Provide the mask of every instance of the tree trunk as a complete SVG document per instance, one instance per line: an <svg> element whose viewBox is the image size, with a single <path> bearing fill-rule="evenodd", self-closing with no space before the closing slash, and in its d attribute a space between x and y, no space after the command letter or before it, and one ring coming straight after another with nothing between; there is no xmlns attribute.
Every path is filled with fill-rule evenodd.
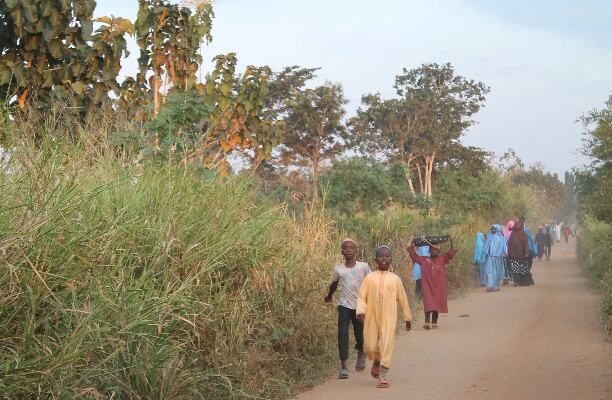
<svg viewBox="0 0 612 400"><path fill-rule="evenodd" d="M153 86L154 94L153 92L154 100L154 116L157 116L160 107L160 103L159 84L160 78L158 77L157 72L154 73L153 82Z"/></svg>
<svg viewBox="0 0 612 400"><path fill-rule="evenodd" d="M251 167L252 172L255 173L257 170L259 166L260 162L259 158L260 158L259 152L259 148L256 146L254 149L254 154Z"/></svg>
<svg viewBox="0 0 612 400"><path fill-rule="evenodd" d="M423 178L422 174L421 167L420 163L416 163L416 168L418 173L420 192L423 193L424 193L424 189Z"/></svg>
<svg viewBox="0 0 612 400"><path fill-rule="evenodd" d="M427 158L426 159L426 194L428 197L432 197L433 193L432 184L433 166L435 158L435 152L425 157Z"/></svg>
<svg viewBox="0 0 612 400"><path fill-rule="evenodd" d="M423 194L427 196L428 196L429 190L429 186L428 188L429 182L428 170L429 172L428 163L428 156L425 157L424 176L424 190Z"/></svg>
<svg viewBox="0 0 612 400"><path fill-rule="evenodd" d="M319 164L319 159L317 158L312 160L312 197L313 203L317 203L318 201L318 186Z"/></svg>
<svg viewBox="0 0 612 400"><path fill-rule="evenodd" d="M412 156L410 154L408 160L405 164L404 162L405 176L406 178L409 186L410 192L414 195L415 195L415 191L411 175L410 166L410 164L412 160Z"/></svg>
<svg viewBox="0 0 612 400"><path fill-rule="evenodd" d="M158 114L158 111L160 107L159 88L161 77L158 76L158 70L159 70L155 55L157 50L153 47L153 61L152 65L153 69L153 88L154 94L153 92L154 108L154 114L155 118ZM153 45L155 47L156 34L157 33L153 32Z"/></svg>

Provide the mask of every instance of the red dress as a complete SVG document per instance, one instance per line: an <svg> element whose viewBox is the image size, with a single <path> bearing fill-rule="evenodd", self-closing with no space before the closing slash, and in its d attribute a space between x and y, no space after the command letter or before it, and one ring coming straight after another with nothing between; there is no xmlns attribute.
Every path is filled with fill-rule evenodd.
<svg viewBox="0 0 612 400"><path fill-rule="evenodd" d="M447 299L448 295L448 283L446 266L457 252L455 248L451 248L448 252L433 259L429 257L419 256L412 245L407 249L412 261L421 265L421 281L423 296L424 312L436 311L440 313L448 313Z"/></svg>

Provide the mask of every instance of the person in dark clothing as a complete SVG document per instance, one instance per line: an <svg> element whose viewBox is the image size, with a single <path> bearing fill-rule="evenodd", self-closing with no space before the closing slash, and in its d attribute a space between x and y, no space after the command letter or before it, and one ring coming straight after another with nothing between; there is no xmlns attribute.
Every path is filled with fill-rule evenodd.
<svg viewBox="0 0 612 400"><path fill-rule="evenodd" d="M551 222L546 228L545 232L546 236L545 247L545 251L546 261L549 261L550 259L552 248L554 241L554 226Z"/></svg>
<svg viewBox="0 0 612 400"><path fill-rule="evenodd" d="M510 262L510 274L513 280L515 286L528 286L533 284L533 280L528 265L528 258L531 254L530 252L527 234L524 231L524 224L520 219L515 225L508 241L508 258Z"/></svg>
<svg viewBox="0 0 612 400"><path fill-rule="evenodd" d="M544 254L546 245L546 234L542 226L540 226L537 234L536 235L535 240L537 247L537 255L538 261L542 261L541 260Z"/></svg>

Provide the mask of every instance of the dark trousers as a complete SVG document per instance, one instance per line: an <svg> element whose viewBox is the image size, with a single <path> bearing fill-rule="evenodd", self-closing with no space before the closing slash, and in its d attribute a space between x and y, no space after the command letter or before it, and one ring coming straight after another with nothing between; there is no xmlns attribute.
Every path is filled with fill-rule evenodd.
<svg viewBox="0 0 612 400"><path fill-rule="evenodd" d="M356 310L339 305L338 308L338 336L339 356L341 361L347 361L349 354L348 346L349 338L349 325L352 323L356 342L355 349L359 351L363 351L363 324L356 317Z"/></svg>
<svg viewBox="0 0 612 400"><path fill-rule="evenodd" d="M544 251L546 259L547 260L551 259L550 258L551 252L551 246L546 246L544 247Z"/></svg>
<svg viewBox="0 0 612 400"><path fill-rule="evenodd" d="M421 299L423 294L422 292L422 288L421 279L417 279L415 282L415 296L420 299Z"/></svg>
<svg viewBox="0 0 612 400"><path fill-rule="evenodd" d="M432 311L430 312L425 312L425 321L426 323L430 323L437 324L438 318L438 312L436 311Z"/></svg>

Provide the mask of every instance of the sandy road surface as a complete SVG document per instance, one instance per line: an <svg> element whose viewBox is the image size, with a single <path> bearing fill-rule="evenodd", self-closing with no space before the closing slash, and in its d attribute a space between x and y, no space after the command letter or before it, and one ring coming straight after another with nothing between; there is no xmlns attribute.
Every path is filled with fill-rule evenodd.
<svg viewBox="0 0 612 400"><path fill-rule="evenodd" d="M498 293L474 292L462 299L449 303L450 313L439 318L440 329L436 331L424 331L418 322L411 333L403 333L397 338L394 356L394 364L388 376L392 387L385 389L376 389L376 381L369 376L369 368L359 373L352 370L348 380L333 379L299 396L298 400L418 399L422 400L485 399L498 399L612 400L612 347L605 343L598 314L598 300L590 290L576 262L573 250L574 243L554 245L551 262L534 262L533 272L536 285L532 287L505 287Z"/></svg>

